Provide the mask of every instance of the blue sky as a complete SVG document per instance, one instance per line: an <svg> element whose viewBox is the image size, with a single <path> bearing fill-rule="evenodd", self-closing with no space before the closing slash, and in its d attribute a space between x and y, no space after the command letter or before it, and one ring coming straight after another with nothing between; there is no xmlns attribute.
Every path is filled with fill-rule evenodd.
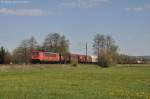
<svg viewBox="0 0 150 99"><path fill-rule="evenodd" d="M77 53L85 53L84 47L86 42L88 42L88 53L92 55L92 41L95 34L99 33L112 35L115 40L116 40L116 44L120 46L120 52L131 55L150 55L150 0L0 0L0 44L12 51L16 47L19 45L20 41L31 36L35 36L39 43L41 44L48 33L55 32L59 32L64 34L70 41L70 48L72 52Z"/></svg>

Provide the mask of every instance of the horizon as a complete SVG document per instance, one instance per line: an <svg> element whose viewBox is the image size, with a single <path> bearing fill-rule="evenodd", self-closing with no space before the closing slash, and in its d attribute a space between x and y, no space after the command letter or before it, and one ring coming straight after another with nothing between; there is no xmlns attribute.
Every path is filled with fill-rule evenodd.
<svg viewBox="0 0 150 99"><path fill-rule="evenodd" d="M0 0L0 46L4 46L6 48L10 51L14 50L20 43L24 39L34 36L40 45L44 40L44 39L48 33L52 33L55 32L64 34L70 42L70 49L72 53L78 53L85 54L84 46L86 41L88 44L88 54L93 54L92 47L92 41L95 35L98 33L106 35L108 34L112 36L116 42L119 47L121 53L133 56L150 56L150 45L149 47L150 39L150 18L149 20L150 14L150 0L143 0L139 1L135 0L131 1L132 0L126 0L122 1L118 0L63 0L54 0L56 1L46 0L43 2L40 0Z"/></svg>

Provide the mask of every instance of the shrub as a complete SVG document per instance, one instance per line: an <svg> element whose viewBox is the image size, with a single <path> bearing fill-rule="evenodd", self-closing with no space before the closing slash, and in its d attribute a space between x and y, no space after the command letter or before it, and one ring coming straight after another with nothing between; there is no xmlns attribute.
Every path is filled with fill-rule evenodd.
<svg viewBox="0 0 150 99"><path fill-rule="evenodd" d="M98 65L102 67L109 67L110 65L110 64L109 60L105 59L104 59L100 61Z"/></svg>
<svg viewBox="0 0 150 99"><path fill-rule="evenodd" d="M78 65L78 60L71 60L71 64L73 67L77 67Z"/></svg>
<svg viewBox="0 0 150 99"><path fill-rule="evenodd" d="M112 55L108 53L104 53L99 57L99 61L98 65L102 67L108 67L112 64L114 64L113 60L114 62L114 60L112 56L110 56Z"/></svg>

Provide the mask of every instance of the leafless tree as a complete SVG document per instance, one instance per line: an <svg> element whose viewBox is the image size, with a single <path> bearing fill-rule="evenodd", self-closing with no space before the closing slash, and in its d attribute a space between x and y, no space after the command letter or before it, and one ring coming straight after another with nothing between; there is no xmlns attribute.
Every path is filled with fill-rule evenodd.
<svg viewBox="0 0 150 99"><path fill-rule="evenodd" d="M14 50L13 54L13 58L14 62L21 63L27 63L25 64L30 63L31 59L32 50L35 50L36 49L38 44L37 43L36 39L32 36L32 37L28 39L24 39L18 47Z"/></svg>
<svg viewBox="0 0 150 99"><path fill-rule="evenodd" d="M98 57L98 61L99 65L106 66L107 66L111 63L115 62L115 56L117 53L118 48L115 44L115 42L113 38L109 35L105 35L97 34L94 38L93 42L94 41L93 45L94 51L94 52L97 56Z"/></svg>
<svg viewBox="0 0 150 99"><path fill-rule="evenodd" d="M69 42L65 37L64 35L60 35L59 33L49 33L46 37L44 43L43 44L43 48L48 51L55 52L63 54L68 52L69 50Z"/></svg>

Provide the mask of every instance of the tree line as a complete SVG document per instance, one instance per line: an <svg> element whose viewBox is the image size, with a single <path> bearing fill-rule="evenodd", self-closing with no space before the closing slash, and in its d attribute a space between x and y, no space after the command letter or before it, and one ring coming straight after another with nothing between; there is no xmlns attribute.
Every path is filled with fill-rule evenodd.
<svg viewBox="0 0 150 99"><path fill-rule="evenodd" d="M41 50L48 51L52 52L59 53L62 55L66 55L65 54L70 52L69 47L69 41L65 36L60 34L61 33L49 33L45 38L44 42L40 45L38 43L34 36L31 37L27 39L25 39L21 41L19 46L10 54L10 52L3 47L0 48L0 64L9 64L10 62L15 63L22 63L27 64L31 63L31 55L33 50ZM134 58L127 55L121 54L118 52L119 48L119 46L117 46L115 41L111 35L96 34L94 37L93 42L93 47L94 53L98 58L98 65L103 67L107 67L111 65L112 64L121 64L136 63L137 60L134 56Z"/></svg>
<svg viewBox="0 0 150 99"><path fill-rule="evenodd" d="M68 41L64 35L60 35L59 33L49 33L46 37L42 45L39 45L35 38L32 36L31 38L25 39L21 42L21 43L13 52L13 62L16 63L22 63L29 64L31 61L31 55L33 50L46 51L57 53L61 53L59 54L64 55L65 53L69 53L69 39Z"/></svg>

